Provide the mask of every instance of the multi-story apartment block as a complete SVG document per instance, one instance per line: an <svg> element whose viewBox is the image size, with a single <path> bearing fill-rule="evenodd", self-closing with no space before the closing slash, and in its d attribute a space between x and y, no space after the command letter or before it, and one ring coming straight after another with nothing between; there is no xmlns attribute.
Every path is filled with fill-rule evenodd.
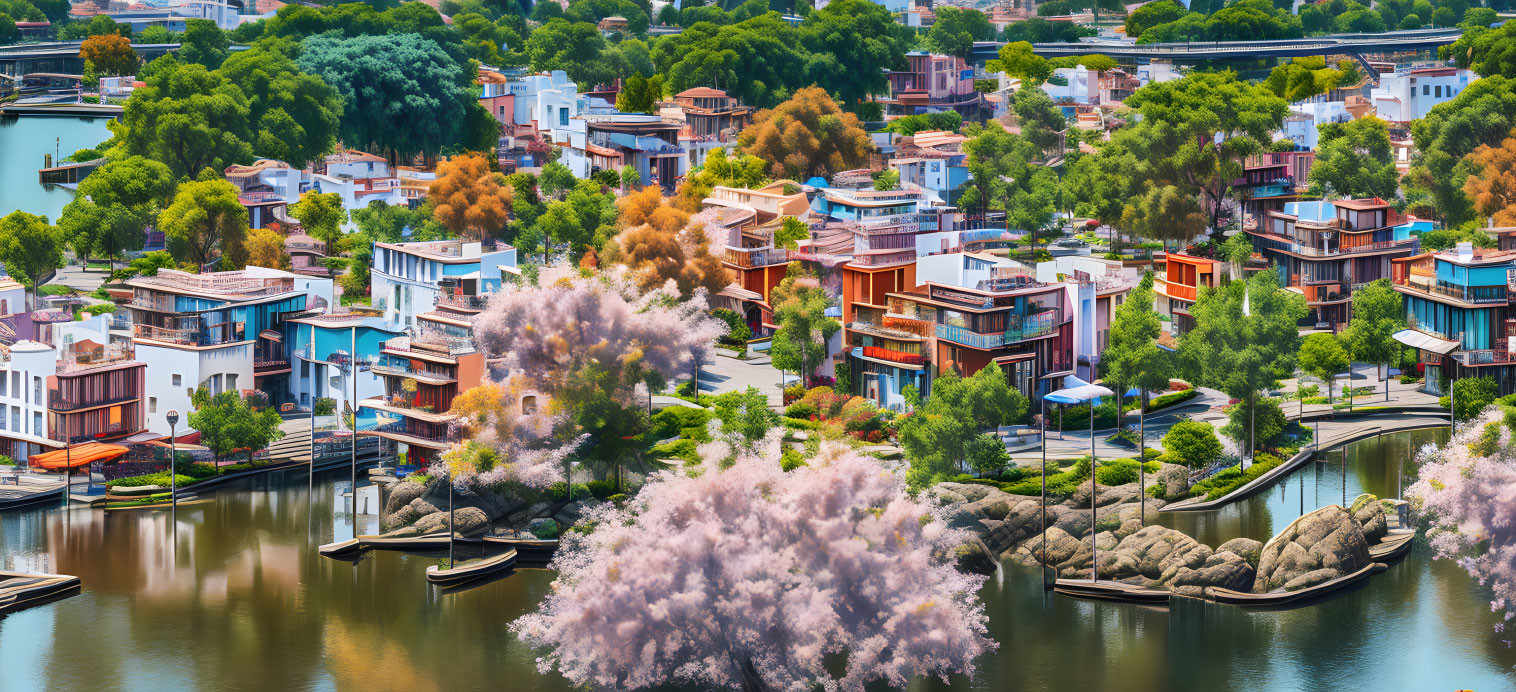
<svg viewBox="0 0 1516 692"><path fill-rule="evenodd" d="M1166 253L1163 271L1155 276L1154 287L1156 308L1160 315L1171 322L1171 331L1176 336L1187 331L1194 324L1188 309L1196 302L1199 289L1217 286L1222 264L1215 260L1174 253Z"/></svg>
<svg viewBox="0 0 1516 692"><path fill-rule="evenodd" d="M906 53L907 70L885 70L890 83L890 98L880 100L887 117L896 117L940 109L951 109L960 113L967 120L977 120L985 103L982 95L974 87L972 66L959 57L931 54L919 51Z"/></svg>
<svg viewBox="0 0 1516 692"><path fill-rule="evenodd" d="M338 411L345 411L364 399L380 395L385 391L383 379L371 367L387 341L401 335L400 331L382 318L352 314L311 314L290 319L291 344L294 367L290 383L292 399L302 408L310 406L316 399L327 398L336 402Z"/></svg>
<svg viewBox="0 0 1516 692"><path fill-rule="evenodd" d="M286 400L289 390L288 319L303 315L317 297L330 301L331 281L251 266L247 270L199 274L166 269L151 277L137 277L126 282L133 292L130 308L137 359L147 364L147 430L164 435L170 432L164 416L169 410L188 411L193 390L202 386L212 392L260 389L276 404Z"/></svg>
<svg viewBox="0 0 1516 692"><path fill-rule="evenodd" d="M371 270L371 292L376 305L383 308L386 321L414 331L418 329L417 316L432 310L444 295L481 301L484 294L500 289L503 273L514 273L517 263L515 249L507 246L488 252L482 251L481 243L445 240L402 243L374 243Z"/></svg>
<svg viewBox="0 0 1516 692"><path fill-rule="evenodd" d="M1424 119L1434 106L1450 101L1479 76L1469 70L1450 67L1435 67L1414 69L1381 75L1380 86L1372 90L1372 101L1378 117L1387 121L1403 123Z"/></svg>
<svg viewBox="0 0 1516 692"><path fill-rule="evenodd" d="M950 203L956 201L954 193L962 184L971 178L966 163L966 155L962 147L967 138L955 133L935 131L923 131L901 139L896 149L896 156L891 158L888 165L898 172L901 187L913 186L931 191L936 201Z"/></svg>
<svg viewBox="0 0 1516 692"><path fill-rule="evenodd" d="M58 442L73 443L124 438L144 430L147 363L135 359L131 346L125 343L107 344L91 339L76 340L70 332L58 346L59 356L56 366L56 374L47 378L48 435Z"/></svg>
<svg viewBox="0 0 1516 692"><path fill-rule="evenodd" d="M679 136L680 144L689 154L689 166L698 167L703 165L708 154L714 149L725 147L750 120L753 108L743 105L724 91L707 87L697 87L674 95L674 106L662 108L660 114L666 119L673 119L684 123Z"/></svg>
<svg viewBox="0 0 1516 692"><path fill-rule="evenodd" d="M1315 153L1311 151L1292 151L1288 152L1268 152L1251 157L1245 162L1243 176L1233 182L1233 188L1241 195L1243 211L1257 224L1266 213L1283 211L1286 203L1300 199L1300 195L1309 185L1309 173L1314 161Z"/></svg>
<svg viewBox="0 0 1516 692"><path fill-rule="evenodd" d="M57 366L56 350L49 344L23 339L0 349L0 452L18 461L25 460L32 455L48 451L59 446L49 435L46 420L48 414L46 382L55 375Z"/></svg>
<svg viewBox="0 0 1516 692"><path fill-rule="evenodd" d="M1460 243L1454 251L1430 252L1393 260L1393 286L1403 297L1409 329L1397 335L1397 340L1418 350L1425 377L1425 388L1430 392L1442 394L1444 378L1494 376L1503 395L1516 391L1516 315L1511 310L1510 276L1516 268L1516 251L1475 249L1468 243Z"/></svg>
<svg viewBox="0 0 1516 692"><path fill-rule="evenodd" d="M1258 228L1248 230L1256 250L1267 260L1276 264L1285 285L1301 290L1319 326L1336 330L1350 319L1351 293L1356 287L1391 275L1391 260L1418 254L1419 240L1413 237L1397 239L1395 227L1403 221L1389 202L1374 198L1370 199L1288 203L1284 212L1269 212Z"/></svg>
<svg viewBox="0 0 1516 692"><path fill-rule="evenodd" d="M412 464L432 459L458 440L451 427L457 418L451 411L454 398L460 393L480 384L485 372L484 355L475 350L471 336L471 321L476 310L446 301L433 312L422 316L427 327L417 337L398 337L386 341L371 371L383 379L383 392L360 402L366 424L371 413L374 421L363 428L363 433L383 438L399 444Z"/></svg>

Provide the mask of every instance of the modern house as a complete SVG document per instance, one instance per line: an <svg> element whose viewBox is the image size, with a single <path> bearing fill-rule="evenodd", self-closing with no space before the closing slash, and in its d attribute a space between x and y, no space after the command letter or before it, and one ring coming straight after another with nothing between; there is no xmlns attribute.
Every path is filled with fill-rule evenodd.
<svg viewBox="0 0 1516 692"><path fill-rule="evenodd" d="M580 97L577 84L562 71L525 75L514 75L481 66L478 79L482 90L480 101L503 127L497 155L504 172L511 172L521 167L529 168L542 166L549 158L554 148L553 128L568 128L570 118L576 115Z"/></svg>
<svg viewBox="0 0 1516 692"><path fill-rule="evenodd" d="M1424 367L1425 390L1442 395L1444 378L1494 376L1502 395L1516 392L1516 351L1512 337L1516 337L1516 315L1511 312L1510 272L1516 268L1516 251L1475 249L1468 243L1459 243L1454 251L1430 252L1393 260L1393 286L1403 297L1409 329L1397 335L1398 341L1419 351L1418 361Z"/></svg>
<svg viewBox="0 0 1516 692"><path fill-rule="evenodd" d="M73 443L124 438L144 430L147 363L135 360L129 344L106 345L93 340L74 341L65 337L65 343L60 345L55 375L47 378L48 435L59 442Z"/></svg>
<svg viewBox="0 0 1516 692"><path fill-rule="evenodd" d="M392 172L386 159L360 151L347 149L339 151L326 157L320 172L311 175L310 191L322 194L336 194L340 196L343 208L350 211L365 208L374 200L393 205L405 204L400 181Z"/></svg>
<svg viewBox="0 0 1516 692"><path fill-rule="evenodd" d="M291 319L290 339L294 368L290 382L290 396L300 408L308 408L315 399L327 398L336 401L338 411L346 411L353 402L384 394L384 381L372 367L385 343L401 334L399 330L381 318L349 314L312 314Z"/></svg>
<svg viewBox="0 0 1516 692"><path fill-rule="evenodd" d="M771 294L787 274L791 251L774 246L775 232L789 216L808 223L811 212L805 192L785 193L785 188L794 185L791 181L779 180L757 189L716 186L702 204L713 218L709 223L726 231L726 243L721 256L724 266L733 272L735 281L713 298L713 305L730 309L743 315L753 335L765 333L765 325L772 323Z"/></svg>
<svg viewBox="0 0 1516 692"><path fill-rule="evenodd" d="M891 158L887 165L898 173L901 187L915 186L932 192L937 201L947 203L955 202L954 190L971 178L968 170L963 145L967 138L959 134L939 131L923 131L902 138L896 147L896 155Z"/></svg>
<svg viewBox="0 0 1516 692"><path fill-rule="evenodd" d="M1182 334L1193 325L1193 320L1188 309L1197 301L1198 289L1217 286L1222 264L1215 260L1174 253L1166 253L1164 272L1155 276L1154 287L1156 310L1172 324L1171 330L1174 335Z"/></svg>
<svg viewBox="0 0 1516 692"><path fill-rule="evenodd" d="M1451 101L1479 76L1469 70L1452 67L1433 67L1429 68L1418 68L1381 75L1380 86L1372 90L1373 105L1378 116L1386 121L1404 123L1424 119L1434 106Z"/></svg>
<svg viewBox="0 0 1516 692"><path fill-rule="evenodd" d="M137 359L147 365L147 429L158 434L170 433L164 415L170 410L189 411L192 392L203 386L213 395L223 391L262 390L277 404L284 400L291 389L287 381L290 371L288 321L316 305L323 286L329 301L331 282L274 270L252 267L247 270L199 274L163 269L155 276L133 278L126 283L133 291L130 307ZM181 420L181 432L188 432L187 425Z"/></svg>
<svg viewBox="0 0 1516 692"><path fill-rule="evenodd" d="M715 149L727 146L750 121L753 109L740 103L724 91L708 87L697 87L675 94L674 106L661 109L660 113L664 118L682 121L684 125L679 134L680 146L688 152L690 167L698 167L703 165L708 154Z"/></svg>
<svg viewBox="0 0 1516 692"><path fill-rule="evenodd" d="M636 113L624 113L611 109L597 108L574 115L565 127L555 128L553 135L556 144L563 148L561 162L579 178L588 178L600 170L619 170L629 165L639 173L641 185L657 185L671 192L689 167L689 158L679 139L682 125L665 121L661 116Z"/></svg>
<svg viewBox="0 0 1516 692"><path fill-rule="evenodd" d="M1297 201L1309 185L1309 174L1316 154L1311 151L1292 151L1288 152L1266 152L1249 158L1244 165L1243 176L1233 182L1233 187L1242 199L1243 211L1257 223L1267 212L1281 212L1288 202Z"/></svg>
<svg viewBox="0 0 1516 692"><path fill-rule="evenodd" d="M385 320L413 332L418 329L417 316L433 309L444 295L482 300L481 295L500 289L503 274L515 274L517 263L515 249L507 245L489 252L483 252L481 243L454 240L400 243L374 243L371 270L371 293L378 306L383 308Z"/></svg>
<svg viewBox="0 0 1516 692"><path fill-rule="evenodd" d="M50 437L46 421L48 413L46 382L55 375L57 365L56 350L49 344L23 339L0 349L0 453L20 462L30 456L62 446Z"/></svg>
<svg viewBox="0 0 1516 692"><path fill-rule="evenodd" d="M880 100L887 118L916 114L952 110L959 112L966 120L977 120L985 103L981 93L974 88L973 68L960 57L932 54L920 51L906 53L907 70L884 70L890 84L890 98Z"/></svg>
<svg viewBox="0 0 1516 692"><path fill-rule="evenodd" d="M1267 212L1263 225L1246 231L1252 236L1254 248L1265 260L1277 264L1283 284L1303 293L1317 325L1334 330L1350 319L1351 292L1359 286L1391 275L1391 260L1418 254L1419 240L1413 237L1397 238L1396 228L1403 220L1390 203L1377 198L1355 200L1296 202L1286 204L1284 212Z"/></svg>
<svg viewBox="0 0 1516 692"><path fill-rule="evenodd" d="M383 379L383 393L360 401L365 421L371 412L375 419L373 424L362 428L362 433L386 439L399 444L412 464L434 459L458 440L450 428L457 417L451 413L453 400L458 394L480 384L485 372L484 355L474 350L471 339L451 336L447 332L429 331L418 337L396 337L385 342L372 368L373 373Z"/></svg>

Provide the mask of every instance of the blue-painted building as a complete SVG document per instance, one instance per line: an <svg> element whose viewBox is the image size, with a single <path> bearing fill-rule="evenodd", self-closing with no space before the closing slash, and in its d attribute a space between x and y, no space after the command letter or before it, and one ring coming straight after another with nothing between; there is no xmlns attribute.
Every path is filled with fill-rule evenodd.
<svg viewBox="0 0 1516 692"><path fill-rule="evenodd" d="M430 311L446 298L454 302L482 304L485 295L500 290L503 275L517 273L517 254L515 248L502 245L496 250L484 252L480 243L455 240L399 243L374 243L371 270L371 292L374 305L383 308L386 320L414 333L420 326L416 317Z"/></svg>
<svg viewBox="0 0 1516 692"><path fill-rule="evenodd" d="M1418 350L1428 392L1443 393L1443 378L1494 376L1503 395L1516 391L1516 371L1511 348L1511 337L1516 334L1516 322L1511 311L1511 278L1516 267L1516 252L1474 249L1466 242L1453 251L1427 253L1395 261L1394 286L1403 296L1409 331L1400 341Z"/></svg>

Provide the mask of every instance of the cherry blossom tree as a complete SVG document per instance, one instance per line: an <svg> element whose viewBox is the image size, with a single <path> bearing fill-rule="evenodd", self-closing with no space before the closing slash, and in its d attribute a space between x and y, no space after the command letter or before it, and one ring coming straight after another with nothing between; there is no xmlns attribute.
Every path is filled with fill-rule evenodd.
<svg viewBox="0 0 1516 692"><path fill-rule="evenodd" d="M759 453L739 455L727 469L707 464L698 475L660 471L623 507L606 504L587 515L593 532L567 534L554 562L558 577L538 612L519 618L510 628L527 644L547 651L537 662L544 673L556 669L575 685L640 689L665 684L724 688L806 690L815 688L860 690L877 680L900 688L917 675L972 674L976 658L997 646L985 636L987 619L976 593L985 578L958 572L951 557L966 536L948 527L930 501L908 496L903 468L828 444L807 464L787 473L779 468L778 436L769 436Z"/></svg>
<svg viewBox="0 0 1516 692"><path fill-rule="evenodd" d="M443 454L441 462L451 477L473 479L480 487L492 487L503 482L512 482L540 490L564 479L566 458L584 441L582 436L567 435L567 443L560 434L569 420L549 396L531 389L528 378L516 372L500 382L486 381L456 396L451 411L468 440Z"/></svg>
<svg viewBox="0 0 1516 692"><path fill-rule="evenodd" d="M1448 444L1441 448L1429 445L1418 453L1419 479L1405 492L1415 510L1430 520L1429 538L1438 558L1454 560L1480 583L1493 588L1492 611L1503 612L1504 621L1516 617L1516 450L1512 450L1511 413L1502 421L1501 407L1489 407L1471 423L1460 426ZM1504 622L1497 624L1496 631L1504 631Z"/></svg>

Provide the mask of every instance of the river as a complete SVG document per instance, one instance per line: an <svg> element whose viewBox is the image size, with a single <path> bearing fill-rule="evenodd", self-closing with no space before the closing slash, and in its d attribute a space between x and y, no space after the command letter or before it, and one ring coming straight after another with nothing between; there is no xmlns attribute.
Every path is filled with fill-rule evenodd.
<svg viewBox="0 0 1516 692"><path fill-rule="evenodd" d="M94 147L112 136L106 125L110 118L39 116L0 116L0 217L19 210L48 217L50 221L56 223L63 207L73 198L73 192L59 186L44 186L38 182L38 170L44 166L44 155L54 154L54 161L70 155L78 149Z"/></svg>
<svg viewBox="0 0 1516 692"><path fill-rule="evenodd" d="M33 510L0 516L0 554L7 569L36 568L82 576L81 595L0 618L0 690L258 690L457 689L568 690L562 677L536 673L533 653L512 639L505 626L537 603L550 586L551 572L529 569L470 590L444 594L424 583L424 569L440 558L379 552L355 564L319 558L314 546L353 533L349 517L334 518L333 482L348 477L341 471L318 475L313 498L300 472L270 474L215 493L217 501L180 510L176 535L167 512L104 513L90 510ZM1083 601L1043 593L1035 570L1010 564L982 591L999 651L984 658L974 680L924 681L918 689L1151 690L1515 690L1516 654L1494 632L1488 592L1447 561L1434 561L1420 544L1409 558L1352 592L1315 607L1262 613L1180 599L1168 610ZM1331 457L1317 470L1307 466L1279 488L1243 502L1208 521L1163 514L1162 523L1193 522L1212 546L1237 533L1263 538L1299 515L1297 487L1304 486L1309 506L1319 488L1321 505L1339 501L1341 471ZM1347 448L1349 486L1393 496L1396 466L1413 446L1446 438L1445 430L1395 434ZM371 531L372 517L360 517L359 531Z"/></svg>

